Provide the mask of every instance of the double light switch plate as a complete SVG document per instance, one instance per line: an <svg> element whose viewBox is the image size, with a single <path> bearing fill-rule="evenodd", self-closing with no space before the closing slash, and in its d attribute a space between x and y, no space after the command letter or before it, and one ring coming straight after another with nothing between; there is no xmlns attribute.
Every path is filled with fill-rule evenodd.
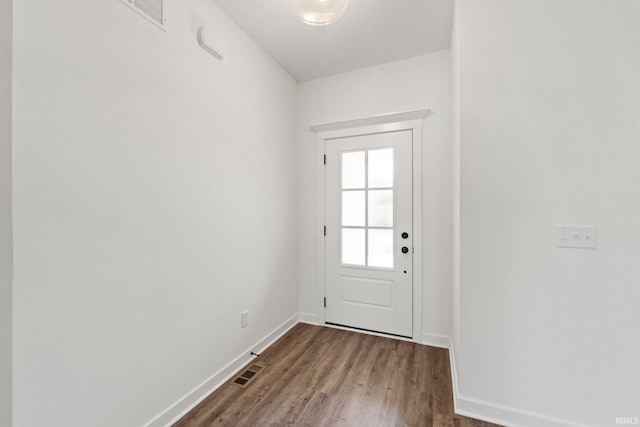
<svg viewBox="0 0 640 427"><path fill-rule="evenodd" d="M578 248L595 249L597 246L597 227L593 226L558 225L557 230L558 234L557 247L570 248Z"/></svg>

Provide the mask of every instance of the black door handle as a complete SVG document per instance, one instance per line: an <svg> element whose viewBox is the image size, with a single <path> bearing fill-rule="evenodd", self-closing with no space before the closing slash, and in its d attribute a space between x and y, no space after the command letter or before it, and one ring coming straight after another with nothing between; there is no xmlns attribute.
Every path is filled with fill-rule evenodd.
<svg viewBox="0 0 640 427"><path fill-rule="evenodd" d="M401 250L401 252L405 254L408 253L409 250L408 247L404 246L406 247L402 247Z"/></svg>
<svg viewBox="0 0 640 427"><path fill-rule="evenodd" d="M404 232L401 235L401 236L403 239L407 239L409 237L408 233Z"/></svg>

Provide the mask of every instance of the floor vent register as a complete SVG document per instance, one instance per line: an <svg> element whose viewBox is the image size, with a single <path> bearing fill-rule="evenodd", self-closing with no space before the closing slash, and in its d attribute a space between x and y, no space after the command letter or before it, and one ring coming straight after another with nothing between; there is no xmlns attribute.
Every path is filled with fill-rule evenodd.
<svg viewBox="0 0 640 427"><path fill-rule="evenodd" d="M264 368L264 367L254 364L247 368L242 371L239 376L235 377L231 383L237 386L243 388L247 387L257 376Z"/></svg>

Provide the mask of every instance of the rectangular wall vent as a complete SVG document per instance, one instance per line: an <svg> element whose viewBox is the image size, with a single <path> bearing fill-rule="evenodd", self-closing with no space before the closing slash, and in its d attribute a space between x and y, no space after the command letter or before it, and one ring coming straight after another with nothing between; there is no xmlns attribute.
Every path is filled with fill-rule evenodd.
<svg viewBox="0 0 640 427"><path fill-rule="evenodd" d="M119 0L123 3L127 5L151 22L166 31L165 24L166 26L166 6L167 0Z"/></svg>

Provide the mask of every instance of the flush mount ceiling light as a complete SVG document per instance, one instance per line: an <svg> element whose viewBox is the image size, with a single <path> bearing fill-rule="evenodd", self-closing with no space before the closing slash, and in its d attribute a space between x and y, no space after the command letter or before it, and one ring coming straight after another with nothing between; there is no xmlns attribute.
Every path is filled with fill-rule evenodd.
<svg viewBox="0 0 640 427"><path fill-rule="evenodd" d="M317 26L327 25L335 22L341 18L346 12L348 4L348 0L291 0L291 6L293 11L298 18L307 24Z"/></svg>

